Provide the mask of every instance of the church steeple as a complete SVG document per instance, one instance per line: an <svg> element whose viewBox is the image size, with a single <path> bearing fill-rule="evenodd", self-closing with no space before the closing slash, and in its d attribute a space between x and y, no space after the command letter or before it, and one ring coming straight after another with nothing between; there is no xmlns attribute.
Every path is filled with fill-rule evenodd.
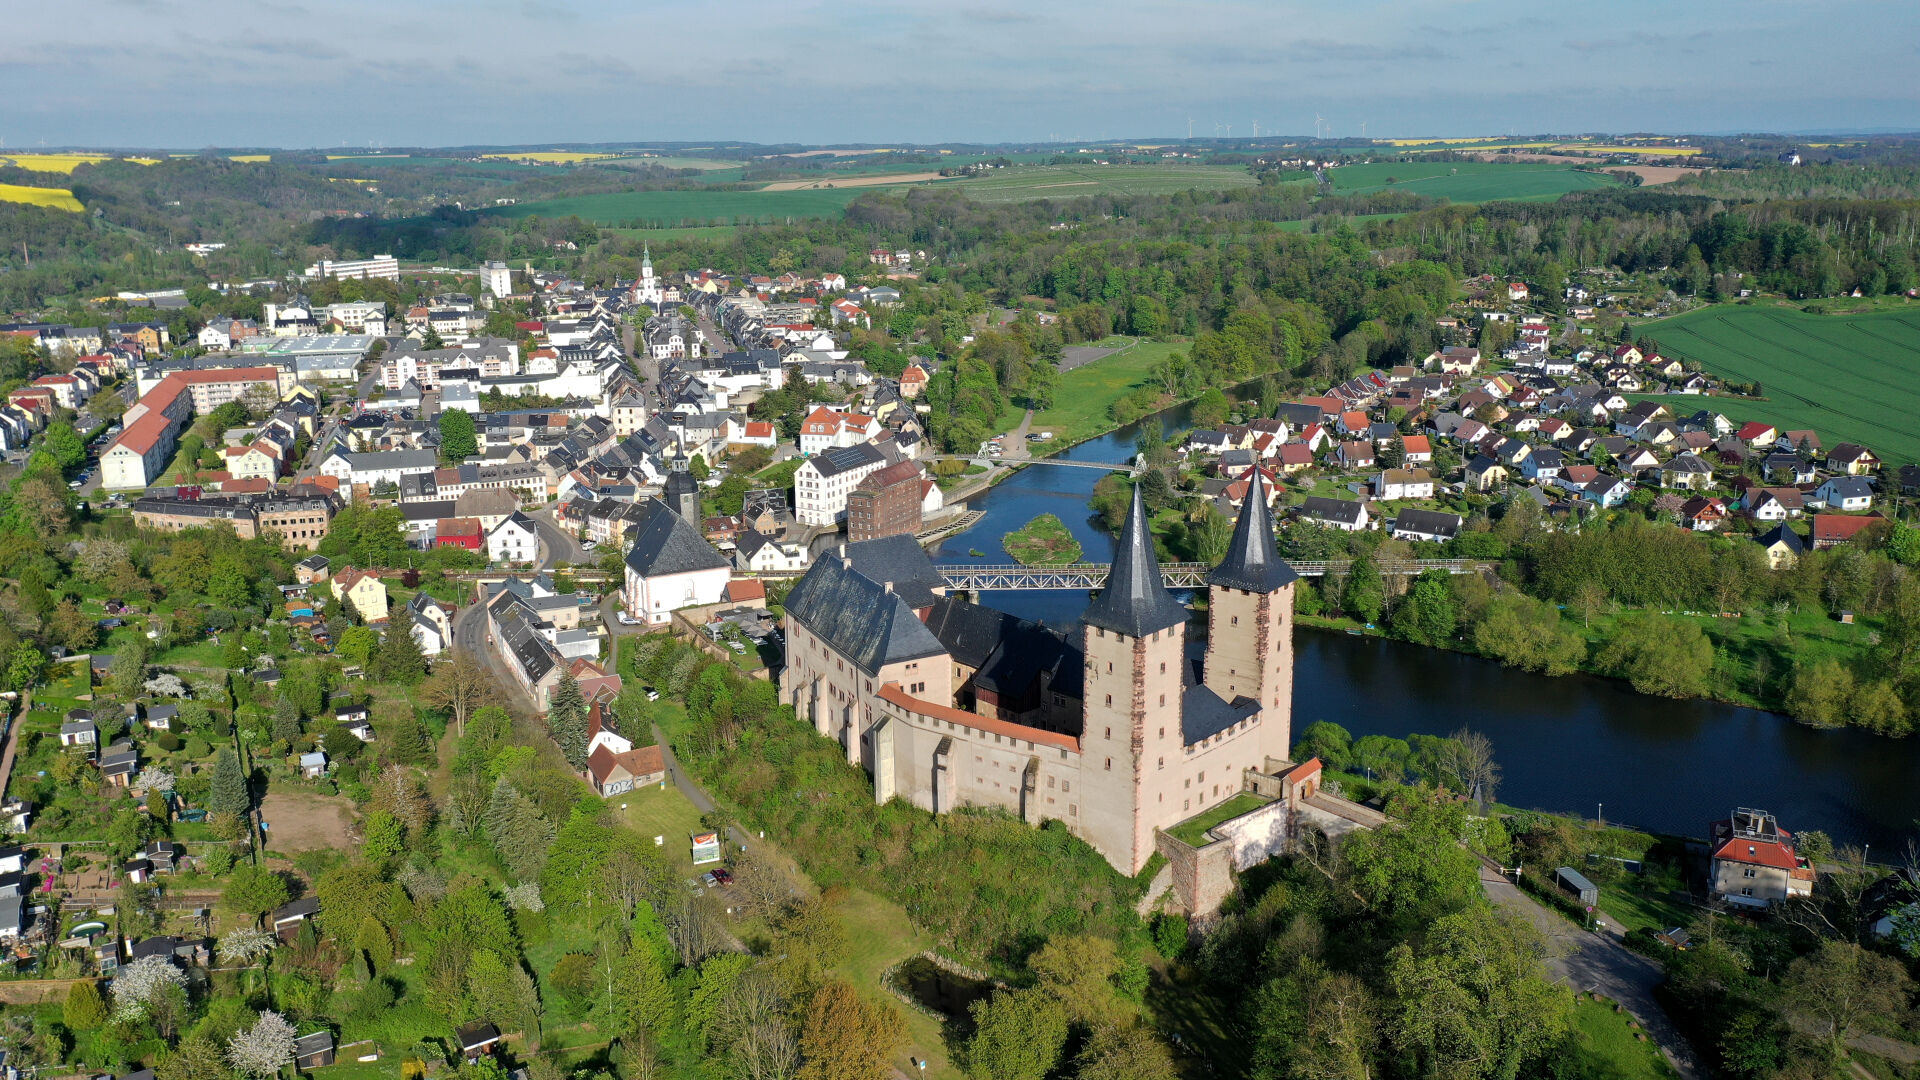
<svg viewBox="0 0 1920 1080"><path fill-rule="evenodd" d="M1256 464L1251 471L1249 485L1228 551L1222 563L1207 576L1208 584L1259 593L1272 592L1298 580L1298 575L1277 553L1271 516L1267 503L1260 468Z"/></svg>
<svg viewBox="0 0 1920 1080"><path fill-rule="evenodd" d="M1104 589L1090 604L1083 617L1084 623L1138 639L1186 622L1189 612L1165 588L1148 526L1140 485L1136 487Z"/></svg>

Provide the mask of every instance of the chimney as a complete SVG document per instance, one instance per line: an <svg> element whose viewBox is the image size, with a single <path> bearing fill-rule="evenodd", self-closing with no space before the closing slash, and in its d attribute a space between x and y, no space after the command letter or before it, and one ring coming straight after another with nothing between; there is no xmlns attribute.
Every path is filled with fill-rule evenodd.
<svg viewBox="0 0 1920 1080"><path fill-rule="evenodd" d="M891 580L883 582L884 592L890 595L894 592L894 584Z"/></svg>

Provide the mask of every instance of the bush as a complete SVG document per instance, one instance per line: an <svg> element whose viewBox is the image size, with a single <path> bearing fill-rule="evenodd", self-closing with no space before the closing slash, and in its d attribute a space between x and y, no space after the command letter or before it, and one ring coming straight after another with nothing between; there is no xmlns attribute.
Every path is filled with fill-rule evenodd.
<svg viewBox="0 0 1920 1080"><path fill-rule="evenodd" d="M170 753L182 750L183 743L179 736L170 731L161 731L155 738L154 742L161 749Z"/></svg>

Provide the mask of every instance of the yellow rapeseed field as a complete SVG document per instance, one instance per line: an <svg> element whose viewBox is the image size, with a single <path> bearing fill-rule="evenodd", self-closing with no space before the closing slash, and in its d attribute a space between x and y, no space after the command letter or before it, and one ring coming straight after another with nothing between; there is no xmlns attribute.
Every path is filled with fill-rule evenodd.
<svg viewBox="0 0 1920 1080"><path fill-rule="evenodd" d="M73 212L82 212L84 208L68 189L43 188L5 184L0 184L0 201L48 207Z"/></svg>
<svg viewBox="0 0 1920 1080"><path fill-rule="evenodd" d="M267 163L271 161L271 155L265 154L256 154L252 155L229 155L229 160L242 163Z"/></svg>

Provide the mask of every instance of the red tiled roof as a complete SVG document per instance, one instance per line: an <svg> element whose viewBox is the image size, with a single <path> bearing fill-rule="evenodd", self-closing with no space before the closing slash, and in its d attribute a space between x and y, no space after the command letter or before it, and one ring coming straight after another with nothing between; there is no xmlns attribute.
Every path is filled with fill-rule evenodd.
<svg viewBox="0 0 1920 1080"><path fill-rule="evenodd" d="M749 438L765 438L773 435L773 426L771 422L755 421L748 421L745 426L745 435Z"/></svg>
<svg viewBox="0 0 1920 1080"><path fill-rule="evenodd" d="M727 590L727 598L735 603L756 599L765 600L766 594L764 583L756 579L739 579L730 581Z"/></svg>
<svg viewBox="0 0 1920 1080"><path fill-rule="evenodd" d="M1815 541L1827 540L1837 542L1849 540L1869 526L1886 520L1877 515L1858 516L1831 514L1815 514L1813 518L1812 535Z"/></svg>
<svg viewBox="0 0 1920 1080"><path fill-rule="evenodd" d="M1409 435L1403 437L1403 446L1405 451L1409 453L1431 453L1431 446L1428 437L1423 435Z"/></svg>
<svg viewBox="0 0 1920 1080"><path fill-rule="evenodd" d="M880 688L878 696L889 703L913 713L999 735L1079 752L1080 740L1074 737L984 716L949 706L912 697L896 683L888 682Z"/></svg>
<svg viewBox="0 0 1920 1080"><path fill-rule="evenodd" d="M1739 429L1738 438L1744 441L1750 441L1761 438L1777 430L1771 425L1756 420L1745 424Z"/></svg>

